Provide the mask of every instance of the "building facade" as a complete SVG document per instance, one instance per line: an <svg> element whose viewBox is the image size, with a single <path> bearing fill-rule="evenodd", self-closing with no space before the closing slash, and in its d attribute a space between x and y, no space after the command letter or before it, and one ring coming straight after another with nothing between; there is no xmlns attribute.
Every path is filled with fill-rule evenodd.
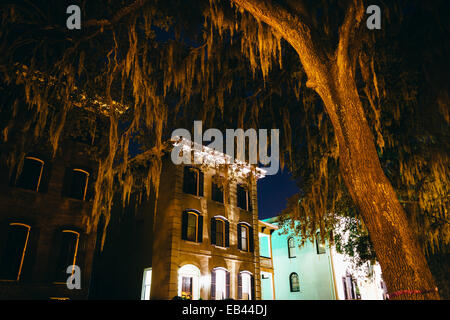
<svg viewBox="0 0 450 320"><path fill-rule="evenodd" d="M274 225L260 220L259 223L259 234L260 256L261 278L261 300L275 300L275 284L273 263L272 256L272 242L271 238L274 231L278 229L278 227Z"/></svg>
<svg viewBox="0 0 450 320"><path fill-rule="evenodd" d="M22 133L20 123L9 132L8 142L0 145L1 156L0 179L0 299L86 299L88 295L92 262L96 244L96 232L88 227L86 222L92 217L92 202L98 164L94 157L96 140L94 136L87 140L80 137L62 135L61 144L65 148L59 148L54 157L52 148L46 142L30 144L12 167L7 157L14 151ZM70 290L67 285L67 279L76 273L80 275L79 289ZM72 124L68 120L68 127Z"/></svg>
<svg viewBox="0 0 450 320"><path fill-rule="evenodd" d="M292 230L284 227L276 230L272 233L272 256L274 272L275 296L277 300L332 300L336 299L336 293L333 267L329 248L319 241L308 241L303 247L299 247L299 240ZM263 221L274 225L278 225L278 219L275 217Z"/></svg>
<svg viewBox="0 0 450 320"><path fill-rule="evenodd" d="M121 213L113 216L106 240L104 252L100 264L102 270L106 270L107 266L114 266L109 275L103 274L105 281L100 281L95 285L106 289L97 298L156 299L172 299L177 297L191 299L261 299L260 267L256 178L263 176L262 171L244 164L233 166L223 166L226 155L208 150L204 146L199 156L210 159L201 165L177 165L172 162L169 154L163 157L158 196L152 195L139 203L133 203ZM109 283L106 279L120 279L113 284ZM114 291L116 296L107 296ZM128 258L123 261L122 254Z"/></svg>

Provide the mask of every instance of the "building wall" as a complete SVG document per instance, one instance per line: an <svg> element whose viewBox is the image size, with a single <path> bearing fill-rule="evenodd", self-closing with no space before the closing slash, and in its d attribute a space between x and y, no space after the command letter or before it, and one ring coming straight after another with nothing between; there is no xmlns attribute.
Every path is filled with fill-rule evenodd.
<svg viewBox="0 0 450 320"><path fill-rule="evenodd" d="M205 299L210 299L210 275L213 268L222 267L230 271L230 297L237 300L237 276L239 271L248 271L252 273L255 279L255 298L260 300L259 261L258 231L256 184L252 186L253 213L242 210L236 206L236 183L231 184L230 195L230 204L224 205L211 200L211 180L215 172L212 168L204 171L204 197L199 197L184 193L182 189L183 177L183 166L174 165L171 161L165 161L161 175L161 184L156 214L156 231L153 246L152 284L151 295L152 299L170 299L178 295L178 271L183 265L191 264L199 268L201 273L201 280L200 298ZM187 241L181 239L181 213L187 209L198 210L203 216L203 235L201 243ZM225 217L230 222L230 248L225 248L212 245L210 238L210 219L218 215ZM249 223L253 229L254 252L245 252L237 248L237 223L243 221Z"/></svg>
<svg viewBox="0 0 450 320"><path fill-rule="evenodd" d="M316 243L307 242L302 248L298 248L298 241L296 241L295 258L289 258L288 253L288 238L294 235L292 231L282 228L273 232L272 237L272 247L275 287L275 295L277 300L334 300L335 296L334 281L329 249L327 247L324 254L317 254ZM291 292L289 275L294 272L299 275L300 292ZM275 221L269 219L264 221L277 225ZM283 234L286 230L288 234Z"/></svg>
<svg viewBox="0 0 450 320"><path fill-rule="evenodd" d="M275 300L275 292L274 273L272 255L271 234L276 230L277 226L271 226L267 224L260 221L259 224L260 257L261 275L261 300Z"/></svg>
<svg viewBox="0 0 450 320"><path fill-rule="evenodd" d="M21 274L19 281L10 281L0 280L0 299L40 299L59 298L82 299L87 298L89 289L92 260L96 242L96 233L88 229L86 222L92 211L92 198L85 201L62 197L63 182L66 168L73 166L90 167L92 172L88 186L89 190L93 186L98 163L92 159L86 157L82 151L87 146L71 141L66 141L64 150L60 149L53 160L50 152L38 144L30 151L44 155L47 171L48 186L44 192L28 190L16 187L9 177L9 168L3 162L1 167L0 196L0 223L3 227L2 232L6 232L9 223L14 222L24 223L31 226ZM72 229L80 232L76 263L80 267L81 275L81 290L68 290L66 283L54 284L54 264L55 256L58 246L57 235L63 229ZM2 149L3 153L8 150L7 146L3 145Z"/></svg>
<svg viewBox="0 0 450 320"><path fill-rule="evenodd" d="M169 155L163 158L157 202L153 193L148 199L144 197L140 203L133 202L124 208L118 202L113 210L106 238L104 250L96 258L93 283L90 299L141 299L144 269L151 268L151 299L171 299L178 295L178 272L180 268L189 264L197 267L200 271L200 299L211 299L211 272L213 268L220 267L227 269L230 273L230 298L237 299L237 290L238 272L249 271L255 277L255 297L260 300L260 280L256 183L252 185L253 212L244 211L236 206L236 182L231 184L230 203L226 205L211 200L211 179L215 172L212 168L201 168L204 175L204 193L203 198L183 193L183 165L173 165ZM187 209L197 210L203 217L203 235L201 243L187 241L182 239L182 212ZM222 216L230 222L229 248L219 247L211 244L211 235L210 220L216 216ZM245 252L237 248L237 222L248 222L253 228L254 252Z"/></svg>

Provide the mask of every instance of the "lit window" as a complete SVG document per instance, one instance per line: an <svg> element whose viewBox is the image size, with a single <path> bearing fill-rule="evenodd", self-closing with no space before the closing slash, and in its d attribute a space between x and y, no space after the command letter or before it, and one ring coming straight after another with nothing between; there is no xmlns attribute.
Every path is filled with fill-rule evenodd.
<svg viewBox="0 0 450 320"><path fill-rule="evenodd" d="M68 275L66 271L68 267L72 265L75 266L76 264L77 255L80 233L70 230L63 230L61 236L60 249L56 267L56 282L66 282ZM74 268L72 268L72 275L74 271Z"/></svg>
<svg viewBox="0 0 450 320"><path fill-rule="evenodd" d="M245 225L241 225L241 250L246 251L248 251L248 227Z"/></svg>
<svg viewBox="0 0 450 320"><path fill-rule="evenodd" d="M197 225L198 217L195 213L191 212L190 212L188 216L187 235L187 240L192 241L196 241L197 237Z"/></svg>
<svg viewBox="0 0 450 320"><path fill-rule="evenodd" d="M288 240L288 254L289 258L294 258L295 256L295 242L293 237L290 237Z"/></svg>
<svg viewBox="0 0 450 320"><path fill-rule="evenodd" d="M178 296L183 297L181 298L196 300L200 298L200 270L194 265L189 264L185 265L178 270Z"/></svg>
<svg viewBox="0 0 450 320"><path fill-rule="evenodd" d="M203 196L203 173L197 168L187 166L183 168L185 169L184 170L183 189L184 193L193 194L191 195L199 196Z"/></svg>
<svg viewBox="0 0 450 320"><path fill-rule="evenodd" d="M144 270L143 281L141 297L141 300L150 300L151 281L152 279L152 268L149 268Z"/></svg>
<svg viewBox="0 0 450 320"><path fill-rule="evenodd" d="M195 242L202 242L202 238L203 218L200 214L194 211L184 211L182 215L182 239Z"/></svg>
<svg viewBox="0 0 450 320"><path fill-rule="evenodd" d="M34 157L25 157L21 173L17 182L17 186L21 188L32 190L38 192L40 184L44 165L44 161Z"/></svg>
<svg viewBox="0 0 450 320"><path fill-rule="evenodd" d="M238 276L238 299L247 300L251 300L252 298L252 277L250 273L246 272L240 272Z"/></svg>
<svg viewBox="0 0 450 320"><path fill-rule="evenodd" d="M299 292L299 278L297 273L291 273L289 278L290 282L290 291L293 292Z"/></svg>
<svg viewBox="0 0 450 320"><path fill-rule="evenodd" d="M224 240L225 232L225 225L224 221L220 219L216 219L216 245L219 246L224 246L225 238Z"/></svg>
<svg viewBox="0 0 450 320"><path fill-rule="evenodd" d="M24 260L30 231L30 226L19 223L9 223L6 245L2 253L0 263L0 279L7 280L19 281L22 270Z"/></svg>
<svg viewBox="0 0 450 320"><path fill-rule="evenodd" d="M224 269L220 268L213 270L211 276L211 298L214 300L221 300L229 298L229 289L230 285L229 283L230 279L230 275L229 272Z"/></svg>

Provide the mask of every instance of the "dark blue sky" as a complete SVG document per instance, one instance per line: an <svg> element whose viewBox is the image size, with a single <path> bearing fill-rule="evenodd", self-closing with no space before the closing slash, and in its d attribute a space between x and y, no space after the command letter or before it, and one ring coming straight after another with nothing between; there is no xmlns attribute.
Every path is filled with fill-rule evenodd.
<svg viewBox="0 0 450 320"><path fill-rule="evenodd" d="M277 215L286 207L286 199L298 192L299 190L289 171L285 169L284 173L280 170L276 175L267 176L259 180L258 181L258 203L259 219L266 219Z"/></svg>

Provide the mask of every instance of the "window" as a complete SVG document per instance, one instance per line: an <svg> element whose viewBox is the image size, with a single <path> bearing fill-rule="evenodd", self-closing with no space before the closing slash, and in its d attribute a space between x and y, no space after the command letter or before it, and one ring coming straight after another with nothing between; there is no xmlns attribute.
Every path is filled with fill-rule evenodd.
<svg viewBox="0 0 450 320"><path fill-rule="evenodd" d="M38 192L41 181L44 164L43 160L33 157L26 156L24 160L23 166L18 180L16 186L22 188L32 190Z"/></svg>
<svg viewBox="0 0 450 320"><path fill-rule="evenodd" d="M357 291L357 287L355 282L351 274L347 273L345 277L342 277L343 285L345 300L351 300L358 299L356 291Z"/></svg>
<svg viewBox="0 0 450 320"><path fill-rule="evenodd" d="M87 190L90 174L88 171L82 169L76 168L68 168L66 171L66 175L65 177L63 195L67 197L84 201L86 197Z"/></svg>
<svg viewBox="0 0 450 320"><path fill-rule="evenodd" d="M191 194L197 196L203 196L203 173L197 168L186 166L184 168L183 191L184 193Z"/></svg>
<svg viewBox="0 0 450 320"><path fill-rule="evenodd" d="M295 273L291 273L289 277L290 283L290 291L293 292L299 292L299 279L298 274L294 272Z"/></svg>
<svg viewBox="0 0 450 320"><path fill-rule="evenodd" d="M225 230L225 225L224 221L220 219L216 219L216 245L220 246L224 246L225 238L224 240Z"/></svg>
<svg viewBox="0 0 450 320"><path fill-rule="evenodd" d="M29 225L18 223L9 223L6 239L6 245L3 250L0 262L0 279L5 280L19 281L21 274L29 237L30 227Z"/></svg>
<svg viewBox="0 0 450 320"><path fill-rule="evenodd" d="M219 217L215 217L211 219L211 244L218 246L225 247L229 247L229 222L224 219L224 218Z"/></svg>
<svg viewBox="0 0 450 320"><path fill-rule="evenodd" d="M251 200L250 193L246 188L241 185L237 185L237 205L238 207L247 211L252 211Z"/></svg>
<svg viewBox="0 0 450 320"><path fill-rule="evenodd" d="M72 265L76 265L77 254L80 234L78 232L71 230L63 230L61 235L60 242L60 246L59 255L56 264L56 282L66 282L68 275L67 268ZM72 275L74 271L72 268Z"/></svg>
<svg viewBox="0 0 450 320"><path fill-rule="evenodd" d="M271 257L270 242L270 236L265 234L261 234L259 235L260 245L260 256L269 258Z"/></svg>
<svg viewBox="0 0 450 320"><path fill-rule="evenodd" d="M211 300L219 300L228 299L230 296L230 273L226 270L222 268L217 268L212 270L211 277Z"/></svg>
<svg viewBox="0 0 450 320"><path fill-rule="evenodd" d="M241 249L244 251L248 251L248 227L244 225L241 228Z"/></svg>
<svg viewBox="0 0 450 320"><path fill-rule="evenodd" d="M243 271L238 274L238 299L246 300L250 300L253 299L254 293L254 283L252 275L248 272L247 271Z"/></svg>
<svg viewBox="0 0 450 320"><path fill-rule="evenodd" d="M253 252L253 231L251 227L246 224L242 223L239 223L237 227L238 243L238 249L245 251L252 252Z"/></svg>
<svg viewBox="0 0 450 320"><path fill-rule="evenodd" d="M196 300L200 298L200 270L194 265L189 264L181 267L178 271L178 296L188 299Z"/></svg>
<svg viewBox="0 0 450 320"><path fill-rule="evenodd" d="M218 202L223 203L224 201L224 197L223 186L222 188L217 185L216 183L212 182L212 200Z"/></svg>
<svg viewBox="0 0 450 320"><path fill-rule="evenodd" d="M183 212L182 217L182 239L195 242L202 242L203 222L203 217L197 212L192 210L188 210Z"/></svg>
<svg viewBox="0 0 450 320"><path fill-rule="evenodd" d="M288 238L288 254L289 258L295 258L295 241L293 237L289 237L291 238Z"/></svg>
<svg viewBox="0 0 450 320"><path fill-rule="evenodd" d="M325 244L321 242L320 232L316 233L316 242L317 254L324 254L326 251Z"/></svg>
<svg viewBox="0 0 450 320"><path fill-rule="evenodd" d="M141 296L141 300L150 300L151 281L152 279L152 268L148 268L144 270L143 278L142 291Z"/></svg>

